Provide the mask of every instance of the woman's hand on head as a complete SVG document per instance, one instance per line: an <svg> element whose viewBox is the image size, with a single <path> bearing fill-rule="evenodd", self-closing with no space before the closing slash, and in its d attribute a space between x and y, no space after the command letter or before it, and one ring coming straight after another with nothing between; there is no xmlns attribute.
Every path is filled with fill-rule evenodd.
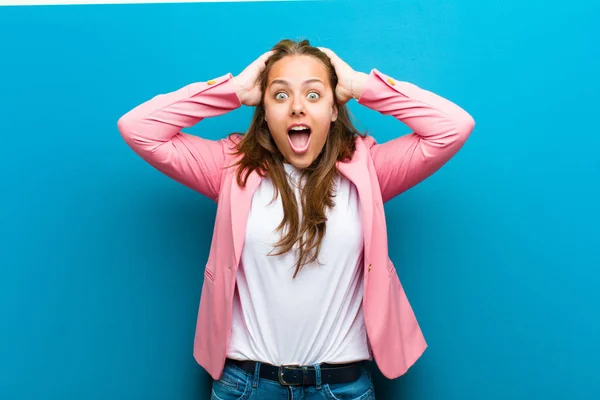
<svg viewBox="0 0 600 400"><path fill-rule="evenodd" d="M240 73L231 79L230 81L241 103L247 106L256 106L261 102L262 95L258 79L263 71L269 58L275 52L269 51L264 53L249 65Z"/></svg>
<svg viewBox="0 0 600 400"><path fill-rule="evenodd" d="M367 74L356 71L345 62L330 49L322 47L317 47L328 56L339 80L335 89L336 96L339 104L344 104L352 98L358 99L362 93L363 88L368 76Z"/></svg>

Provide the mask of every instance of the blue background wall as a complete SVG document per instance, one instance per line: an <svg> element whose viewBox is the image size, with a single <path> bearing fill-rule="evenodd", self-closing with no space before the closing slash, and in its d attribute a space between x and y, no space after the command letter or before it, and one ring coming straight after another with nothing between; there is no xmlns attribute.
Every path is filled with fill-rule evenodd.
<svg viewBox="0 0 600 400"><path fill-rule="evenodd" d="M204 264L209 250L215 206L207 200L163 176L140 160L122 141L116 127L117 119L130 108L155 95L230 72L237 73L282 37L309 38L314 44L330 47L355 68L367 72L373 67L449 98L471 112L478 125L464 149L435 176L387 204L391 256L431 347L406 375L391 382L376 373L377 396L381 399L457 400L479 399L600 399L600 293L600 131L597 126L600 60L598 49L598 2L574 2L441 0L389 2L381 0L373 3L344 1L275 3L18 7L0 7L0 175L2 187L0 203L0 399L206 399L211 380L192 358L192 346ZM354 103L350 104L360 126L382 142L408 132L405 126ZM252 110L244 108L195 126L190 132L216 139L247 127Z"/></svg>

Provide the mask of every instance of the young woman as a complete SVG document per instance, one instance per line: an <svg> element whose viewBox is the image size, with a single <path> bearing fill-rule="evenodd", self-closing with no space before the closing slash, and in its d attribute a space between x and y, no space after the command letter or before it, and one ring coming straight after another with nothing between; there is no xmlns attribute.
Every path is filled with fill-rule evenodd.
<svg viewBox="0 0 600 400"><path fill-rule="evenodd" d="M381 372L390 379L404 374L423 352L427 345L389 257L383 204L434 173L458 151L474 128L473 118L454 103L406 82L398 81L374 69L369 74L356 71L329 49L312 47L308 41L283 40L236 76L228 74L206 82L193 83L171 93L156 96L123 115L117 124L126 143L151 165L168 176L210 198L218 204L212 244L205 270L193 355L213 378L213 399L374 399L373 383L364 362L374 359ZM350 121L345 103L353 98L365 106L405 123L413 132L379 145L369 136L359 134ZM256 107L249 129L244 135L236 134L214 141L181 132L205 118L220 116L243 105Z"/></svg>

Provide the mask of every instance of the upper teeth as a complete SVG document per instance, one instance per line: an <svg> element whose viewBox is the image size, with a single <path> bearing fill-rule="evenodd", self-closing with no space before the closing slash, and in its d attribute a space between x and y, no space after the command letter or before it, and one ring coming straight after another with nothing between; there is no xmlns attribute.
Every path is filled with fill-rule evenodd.
<svg viewBox="0 0 600 400"><path fill-rule="evenodd" d="M290 129L292 130L297 130L310 129L306 126L302 125L300 126L295 126Z"/></svg>

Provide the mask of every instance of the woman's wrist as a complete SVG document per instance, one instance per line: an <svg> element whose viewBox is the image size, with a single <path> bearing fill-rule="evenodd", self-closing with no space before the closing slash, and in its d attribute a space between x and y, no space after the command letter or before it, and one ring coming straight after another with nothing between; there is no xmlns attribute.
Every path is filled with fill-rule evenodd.
<svg viewBox="0 0 600 400"><path fill-rule="evenodd" d="M361 96L363 91L366 83L369 77L369 75L365 73L361 72L355 71L352 78L351 85L351 94L354 99L358 101Z"/></svg>
<svg viewBox="0 0 600 400"><path fill-rule="evenodd" d="M232 89L236 94L241 103L243 104L243 93L241 88L235 76L229 80L229 84L230 84Z"/></svg>

